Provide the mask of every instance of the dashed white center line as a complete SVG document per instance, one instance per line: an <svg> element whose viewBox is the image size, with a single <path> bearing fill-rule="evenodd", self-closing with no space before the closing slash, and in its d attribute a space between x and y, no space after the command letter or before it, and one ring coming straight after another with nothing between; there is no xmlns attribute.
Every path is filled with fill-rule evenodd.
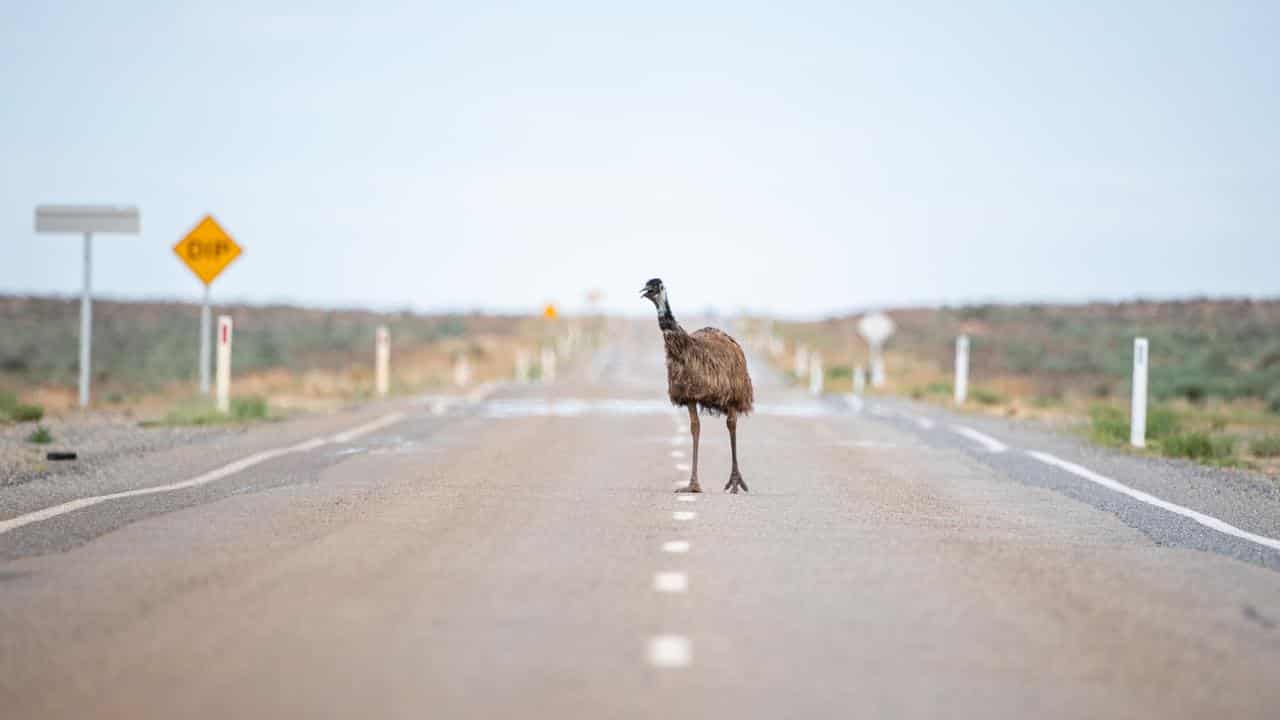
<svg viewBox="0 0 1280 720"><path fill-rule="evenodd" d="M696 502L697 498L697 494L681 494L676 496L676 501L690 503Z"/></svg>
<svg viewBox="0 0 1280 720"><path fill-rule="evenodd" d="M691 468L690 464L686 463L678 463L674 466L676 470L682 472L689 472Z"/></svg>
<svg viewBox="0 0 1280 720"><path fill-rule="evenodd" d="M667 571L655 573L653 585L655 591L666 593L685 593L688 588L688 579L686 574L682 572Z"/></svg>
<svg viewBox="0 0 1280 720"><path fill-rule="evenodd" d="M682 445L684 441L684 438L680 436L675 437L671 438L670 443L671 445L676 446Z"/></svg>
<svg viewBox="0 0 1280 720"><path fill-rule="evenodd" d="M697 513L693 511L674 511L672 514L673 519L677 521L689 521L694 519L697 517Z"/></svg>
<svg viewBox="0 0 1280 720"><path fill-rule="evenodd" d="M660 668L671 668L686 667L691 663L692 655L692 643L687 637L679 635L661 635L650 639L648 646L648 659L651 665Z"/></svg>
<svg viewBox="0 0 1280 720"><path fill-rule="evenodd" d="M928 418L924 417L917 417L915 420L918 426L922 429L927 430L932 429L935 425L934 421Z"/></svg>
<svg viewBox="0 0 1280 720"><path fill-rule="evenodd" d="M665 552L675 554L680 554L687 553L690 548L690 544L688 541L680 540L676 540L672 541L663 542L662 549Z"/></svg>
<svg viewBox="0 0 1280 720"><path fill-rule="evenodd" d="M683 451L679 450L672 450L669 455L673 458L679 459L684 457Z"/></svg>
<svg viewBox="0 0 1280 720"><path fill-rule="evenodd" d="M1008 446L998 440L966 426L956 425L952 425L951 430L956 433L976 442L989 452L996 453L1004 452L1008 450Z"/></svg>
<svg viewBox="0 0 1280 720"><path fill-rule="evenodd" d="M1078 465L1044 452L1028 451L1028 455L1042 462L1059 468L1104 487L1142 502L1190 519L1208 528L1275 550L1280 550L1280 540L1259 535L1236 527L1216 518L1162 499L1131 487Z"/></svg>

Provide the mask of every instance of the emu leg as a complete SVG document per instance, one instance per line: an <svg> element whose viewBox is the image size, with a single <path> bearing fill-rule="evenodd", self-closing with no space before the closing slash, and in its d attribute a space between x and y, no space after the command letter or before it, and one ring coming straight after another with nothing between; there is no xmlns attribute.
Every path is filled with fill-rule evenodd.
<svg viewBox="0 0 1280 720"><path fill-rule="evenodd" d="M679 489L676 493L700 493L701 489L697 478L698 464L698 455L700 427L696 404L689 404L688 408L690 417L690 430L692 437L692 452L691 477L688 485Z"/></svg>
<svg viewBox="0 0 1280 720"><path fill-rule="evenodd" d="M742 492L749 492L747 485L743 480L739 470L736 451L736 413L731 410L728 414L726 422L730 436L732 459L732 466L730 478L724 489L735 495L741 487Z"/></svg>

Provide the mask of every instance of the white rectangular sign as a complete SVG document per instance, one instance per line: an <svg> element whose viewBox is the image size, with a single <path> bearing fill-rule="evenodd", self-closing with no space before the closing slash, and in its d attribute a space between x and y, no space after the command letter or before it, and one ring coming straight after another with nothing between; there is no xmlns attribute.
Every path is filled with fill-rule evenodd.
<svg viewBox="0 0 1280 720"><path fill-rule="evenodd" d="M36 233L117 233L140 234L140 215L137 207L105 206L67 206L45 205L36 207L35 222Z"/></svg>

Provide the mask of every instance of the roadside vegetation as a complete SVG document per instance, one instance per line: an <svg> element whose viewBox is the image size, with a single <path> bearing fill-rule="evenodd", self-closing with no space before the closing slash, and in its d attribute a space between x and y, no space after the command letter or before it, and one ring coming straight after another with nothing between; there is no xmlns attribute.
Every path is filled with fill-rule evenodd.
<svg viewBox="0 0 1280 720"><path fill-rule="evenodd" d="M20 403L15 393L9 392L0 392L0 422L33 422L41 420L44 415L44 408L40 405Z"/></svg>
<svg viewBox="0 0 1280 720"><path fill-rule="evenodd" d="M51 433L44 425L38 425L26 438L27 442L34 444L48 444L52 442L53 438Z"/></svg>
<svg viewBox="0 0 1280 720"><path fill-rule="evenodd" d="M200 426L230 424L242 424L267 421L277 419L269 412L267 399L259 396L232 398L228 414L218 411L213 402L203 398L186 400L173 407L160 420L144 423L150 426Z"/></svg>
<svg viewBox="0 0 1280 720"><path fill-rule="evenodd" d="M331 310L281 306L219 306L216 312L233 316L235 324L233 370L235 395L263 397L277 414L329 410L373 396L373 340L376 327L387 325L392 339L391 386L392 394L429 391L453 386L455 359L465 356L475 383L512 375L517 347L534 352L551 327L531 316L450 313L427 315L407 311L379 313L355 310ZM197 375L199 307L193 303L117 302L102 300L94 303L94 408L146 420L187 424L218 422L210 408L185 400L194 389ZM0 423L36 421L44 417L46 406L52 414L75 409L77 377L79 301L73 298L0 296L0 419ZM15 393L40 398L45 407L19 403ZM237 421L254 419L242 412Z"/></svg>
<svg viewBox="0 0 1280 720"><path fill-rule="evenodd" d="M941 405L952 405L952 368L955 336L964 333L971 337L969 411L1032 418L1079 429L1101 445L1128 447L1128 405L1134 336L1150 339L1148 452L1221 466L1243 466L1280 477L1280 300L1192 300L1174 302L1099 303L1075 305L997 305L889 310L898 328L886 347L891 391ZM823 353L824 360L842 373L827 372L827 389L847 393L852 365L865 365L868 350L852 330L856 317L842 316L815 322L773 324L774 332L786 342L787 358L799 343Z"/></svg>

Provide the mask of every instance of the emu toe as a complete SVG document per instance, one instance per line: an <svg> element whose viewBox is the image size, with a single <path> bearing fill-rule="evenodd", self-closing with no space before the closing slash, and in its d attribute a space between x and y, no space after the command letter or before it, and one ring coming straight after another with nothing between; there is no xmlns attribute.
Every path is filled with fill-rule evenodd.
<svg viewBox="0 0 1280 720"><path fill-rule="evenodd" d="M738 494L739 488L744 492L749 492L749 490L741 475L734 473L736 474L731 475L729 480L725 487L725 490L732 494Z"/></svg>
<svg viewBox="0 0 1280 720"><path fill-rule="evenodd" d="M691 483L676 490L676 494L689 493L700 493L702 492L699 484L695 482L691 482Z"/></svg>

